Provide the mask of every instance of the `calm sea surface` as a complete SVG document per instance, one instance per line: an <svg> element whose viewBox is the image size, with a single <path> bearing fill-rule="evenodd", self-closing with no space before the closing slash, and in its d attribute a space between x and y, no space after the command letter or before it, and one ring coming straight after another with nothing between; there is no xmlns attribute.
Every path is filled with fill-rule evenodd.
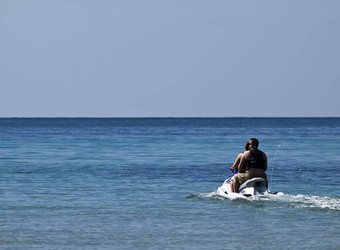
<svg viewBox="0 0 340 250"><path fill-rule="evenodd" d="M46 249L277 249L340 249L340 118L262 118L122 119L95 119L0 119L0 248L19 249L31 248ZM267 172L271 190L281 194L249 199L224 200L216 197L215 192L229 174L229 169L237 155L242 152L244 143L252 137L260 139L260 149L267 153L269 164Z"/></svg>

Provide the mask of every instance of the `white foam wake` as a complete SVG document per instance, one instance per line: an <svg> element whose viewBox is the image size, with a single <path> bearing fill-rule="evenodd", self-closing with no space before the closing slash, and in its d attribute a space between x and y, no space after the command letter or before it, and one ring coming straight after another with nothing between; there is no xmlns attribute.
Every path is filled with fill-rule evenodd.
<svg viewBox="0 0 340 250"><path fill-rule="evenodd" d="M282 203L290 207L297 208L312 208L327 209L336 210L340 211L340 198L338 197L317 196L313 195L304 195L300 194L296 195L285 194L281 192L277 193L263 196L247 197L242 197L244 199L251 201L269 201L273 202ZM224 199L217 196L215 191L210 193L201 193L187 196L187 198L199 198L197 199L211 198ZM239 197L231 197L230 200L238 199Z"/></svg>
<svg viewBox="0 0 340 250"><path fill-rule="evenodd" d="M290 206L298 208L307 208L305 207L314 208L328 209L335 210L340 210L340 198L338 197L328 197L305 195L300 194L296 195L292 195L280 193L279 194L266 196L269 200L279 202L284 202L289 204Z"/></svg>

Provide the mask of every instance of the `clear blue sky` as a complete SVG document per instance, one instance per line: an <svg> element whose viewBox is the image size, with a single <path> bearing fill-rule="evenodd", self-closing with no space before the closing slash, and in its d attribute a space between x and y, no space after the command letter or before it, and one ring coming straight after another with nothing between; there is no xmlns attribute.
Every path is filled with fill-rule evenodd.
<svg viewBox="0 0 340 250"><path fill-rule="evenodd" d="M268 0L264 1L192 0L49 0L0 0L0 117L217 117L340 116L340 0L335 0Z"/></svg>

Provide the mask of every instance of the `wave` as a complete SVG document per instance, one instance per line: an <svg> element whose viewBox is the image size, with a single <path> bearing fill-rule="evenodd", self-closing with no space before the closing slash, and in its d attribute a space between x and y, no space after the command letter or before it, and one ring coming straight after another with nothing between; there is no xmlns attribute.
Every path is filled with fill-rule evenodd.
<svg viewBox="0 0 340 250"><path fill-rule="evenodd" d="M340 211L340 198L338 197L334 197L306 195L299 194L297 195L292 195L280 193L277 195L271 195L267 196L269 200L273 201L280 202L288 203L290 207L299 208L314 208L327 209L336 210Z"/></svg>
<svg viewBox="0 0 340 250"><path fill-rule="evenodd" d="M217 198L216 193L217 192L213 192L209 193L204 193L190 194L185 197L188 199L196 199L211 198Z"/></svg>
<svg viewBox="0 0 340 250"><path fill-rule="evenodd" d="M296 195L285 194L281 192L280 193L261 196L247 197L234 197L227 200L247 200L251 202L255 201L265 201L274 202L280 204L284 204L292 208L308 208L327 209L340 211L340 198L338 197L317 196L313 195L304 195L300 194ZM186 196L187 199L199 199L210 198L222 200L225 199L216 195L216 192L212 192L210 193L203 193L191 194Z"/></svg>

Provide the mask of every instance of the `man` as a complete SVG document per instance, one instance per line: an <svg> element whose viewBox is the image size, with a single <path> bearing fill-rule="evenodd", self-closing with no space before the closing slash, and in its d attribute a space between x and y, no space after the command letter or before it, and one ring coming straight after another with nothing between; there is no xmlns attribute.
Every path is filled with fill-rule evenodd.
<svg viewBox="0 0 340 250"><path fill-rule="evenodd" d="M249 151L244 152L241 157L240 162L238 167L239 173L235 175L231 182L231 191L239 193L239 188L243 183L252 178L259 177L263 178L267 180L265 172L267 169L267 158L265 153L258 149L259 141L255 138L251 138L249 142Z"/></svg>

